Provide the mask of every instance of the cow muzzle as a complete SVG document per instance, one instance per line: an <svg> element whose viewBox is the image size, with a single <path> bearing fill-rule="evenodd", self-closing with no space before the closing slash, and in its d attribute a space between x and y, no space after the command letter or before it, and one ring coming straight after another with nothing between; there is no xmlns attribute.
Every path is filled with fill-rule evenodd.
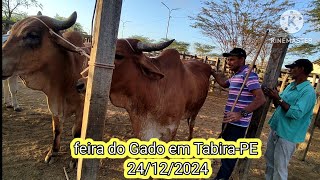
<svg viewBox="0 0 320 180"><path fill-rule="evenodd" d="M76 88L78 92L78 93L83 94L87 91L86 90L87 78L85 77L86 78L82 78L77 81Z"/></svg>
<svg viewBox="0 0 320 180"><path fill-rule="evenodd" d="M8 58L7 58L3 56L2 57L2 80L4 80L12 76L15 71L16 66L17 68L17 64L14 58L13 60Z"/></svg>

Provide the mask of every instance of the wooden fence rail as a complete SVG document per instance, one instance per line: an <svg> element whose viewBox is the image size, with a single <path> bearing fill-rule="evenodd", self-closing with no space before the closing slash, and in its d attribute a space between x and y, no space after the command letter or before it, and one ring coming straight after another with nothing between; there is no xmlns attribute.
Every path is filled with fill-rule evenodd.
<svg viewBox="0 0 320 180"><path fill-rule="evenodd" d="M214 69L219 72L223 73L226 77L230 77L233 75L232 74L231 70L227 67L226 58L224 57L210 57L206 56L204 57L200 57L195 54L196 55L184 54L186 53L181 53L179 58L186 60L192 59L196 59L204 63L208 64ZM280 76L278 78L278 82L277 86L279 90L279 92L282 92L287 85L292 81L291 76L290 78L288 72L286 69L282 69L281 72ZM266 64L264 65L256 65L253 70L254 72L258 74L259 78L259 82L261 83L263 82L263 78L266 68ZM217 85L215 81L212 77L210 80L210 87L209 91L214 92L216 87L218 89L218 93L221 94L221 91L226 91L226 89L222 88L218 85ZM311 73L309 76L309 79L312 84L313 87L316 87L318 81L316 80L320 78L320 74ZM83 34L83 38L85 43L91 43L92 38L91 37L93 36L89 35ZM156 51L154 52L149 52L145 54L148 56L157 56L159 55L161 51Z"/></svg>

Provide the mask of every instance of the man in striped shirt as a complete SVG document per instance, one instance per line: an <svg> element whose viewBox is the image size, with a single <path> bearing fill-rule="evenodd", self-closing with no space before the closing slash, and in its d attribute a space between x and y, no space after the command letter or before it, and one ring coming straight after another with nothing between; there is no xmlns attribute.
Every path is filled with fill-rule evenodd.
<svg viewBox="0 0 320 180"><path fill-rule="evenodd" d="M219 85L225 88L229 88L228 98L225 109L225 113L223 121L222 128L227 125L225 129L222 134L222 138L226 141L237 141L238 138L244 138L247 127L249 126L252 115L252 112L258 108L266 102L263 92L259 83L257 73L251 72L241 94L240 95L238 100L232 113L231 111L232 107L240 91L242 85L248 72L249 67L245 65L246 53L243 49L239 48L235 48L229 53L223 53L223 57L227 57L227 62L229 69L233 71L234 75L230 79L226 79L223 74L218 74L212 70L212 74ZM237 160L238 159L221 159L221 166L217 175L215 178L217 180L227 180L231 175Z"/></svg>

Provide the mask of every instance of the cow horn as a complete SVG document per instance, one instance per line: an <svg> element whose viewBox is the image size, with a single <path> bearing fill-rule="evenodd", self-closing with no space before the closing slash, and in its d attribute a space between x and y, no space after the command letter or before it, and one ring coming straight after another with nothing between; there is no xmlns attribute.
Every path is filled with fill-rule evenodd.
<svg viewBox="0 0 320 180"><path fill-rule="evenodd" d="M158 51L163 49L169 46L175 39L172 39L172 40L160 43L155 43L155 44L139 42L137 43L136 50L145 52Z"/></svg>
<svg viewBox="0 0 320 180"><path fill-rule="evenodd" d="M69 17L68 19L62 21L51 18L48 18L51 20L49 20L52 25L52 29L53 28L56 30L62 30L70 28L71 26L75 24L77 17L77 13L75 12L73 12Z"/></svg>
<svg viewBox="0 0 320 180"><path fill-rule="evenodd" d="M41 11L38 11L37 16L41 16L42 15Z"/></svg>

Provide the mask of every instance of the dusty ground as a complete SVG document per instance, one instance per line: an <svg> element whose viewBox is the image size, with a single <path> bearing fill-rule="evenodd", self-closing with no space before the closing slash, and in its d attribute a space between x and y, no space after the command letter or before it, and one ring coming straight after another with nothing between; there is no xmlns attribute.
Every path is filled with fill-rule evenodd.
<svg viewBox="0 0 320 180"><path fill-rule="evenodd" d="M45 179L47 180L66 179L62 168L67 165L69 161L69 143L71 140L71 134L72 120L65 123L59 160L51 165L44 164L44 159L52 141L51 121L51 117L47 108L45 95L40 92L31 90L23 86L21 82L19 84L21 88L18 95L18 99L23 109L23 112L15 112L11 109L2 108L2 161L3 179L11 180L16 179ZM209 96L199 114L196 121L194 137L204 138L217 137L220 130L220 122L222 117L226 96L225 91L220 95L216 92L214 96ZM290 163L289 170L289 179L307 179L311 180L316 179L320 179L320 130L316 128L310 148L305 161L300 161L296 152ZM123 110L110 105L108 108L108 120L106 121L105 136L105 142L112 137L116 137L125 140L133 137L127 113ZM100 170L98 175L98 179L124 179L123 174L123 165L124 159L102 159L100 165ZM260 159L254 160L251 167L249 179L264 179L265 160L262 156ZM182 121L176 139L179 140L186 140L188 134L186 121ZM261 136L263 143L263 152L265 151L267 135L269 131L268 125L266 123ZM75 171L68 174L70 179L76 179L76 173ZM214 176L218 169L218 165L213 165ZM271 116L269 112L268 118Z"/></svg>

